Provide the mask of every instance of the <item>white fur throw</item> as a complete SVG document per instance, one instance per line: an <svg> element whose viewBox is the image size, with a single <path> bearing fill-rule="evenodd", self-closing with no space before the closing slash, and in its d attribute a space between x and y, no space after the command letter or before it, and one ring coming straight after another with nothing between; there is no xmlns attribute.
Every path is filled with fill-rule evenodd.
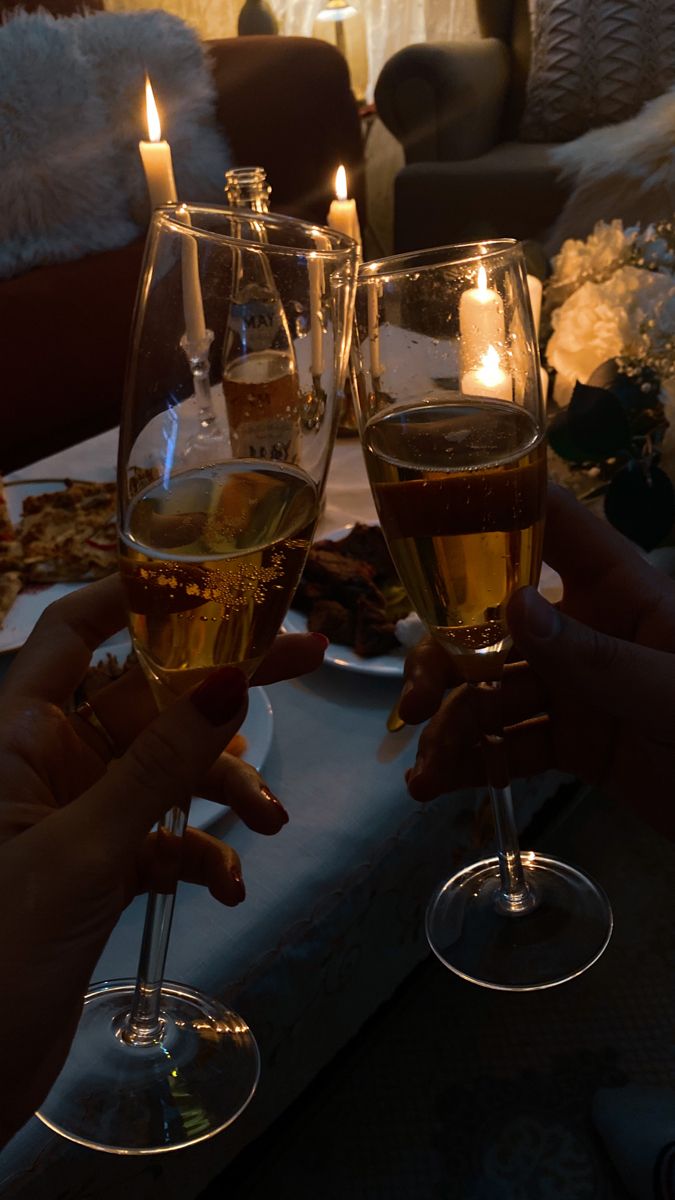
<svg viewBox="0 0 675 1200"><path fill-rule="evenodd" d="M147 190L137 142L146 137L144 75L149 73L162 119L162 133L171 144L179 198L194 201L217 200L223 196L223 172L230 164L227 147L214 122L214 86L198 36L181 19L158 10L123 13L100 12L58 19L43 11L29 14L19 9L0 26L0 278L7 278L37 265L76 259L84 255L124 245L142 233L150 216Z"/></svg>
<svg viewBox="0 0 675 1200"><path fill-rule="evenodd" d="M593 130L574 140L551 149L549 155L562 177L574 182L574 189L555 225L548 241L548 249L555 253L566 238L587 236L599 220L622 219L625 225L672 218L675 211L675 87L647 103L637 116L620 123Z"/></svg>

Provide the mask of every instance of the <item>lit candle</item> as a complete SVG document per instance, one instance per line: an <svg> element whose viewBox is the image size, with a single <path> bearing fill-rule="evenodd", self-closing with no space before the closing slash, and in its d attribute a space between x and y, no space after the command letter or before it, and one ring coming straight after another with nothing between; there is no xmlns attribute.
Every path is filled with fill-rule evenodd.
<svg viewBox="0 0 675 1200"><path fill-rule="evenodd" d="M347 181L345 168L341 165L337 170L335 183L336 199L332 201L327 218L327 222L330 227L353 238L361 246L361 235L355 199L348 197Z"/></svg>
<svg viewBox="0 0 675 1200"><path fill-rule="evenodd" d="M488 350L504 343L505 333L504 309L500 295L496 290L487 286L487 277L485 269L482 265L478 268L476 287L464 291L460 299L459 318L462 362L467 371L481 366Z"/></svg>
<svg viewBox="0 0 675 1200"><path fill-rule="evenodd" d="M198 357L206 336L206 329L202 294L199 273L198 242L194 235L184 235L182 240L181 255L183 302L188 352L194 357ZM189 210L183 205L177 209L177 214L186 225L191 226Z"/></svg>
<svg viewBox="0 0 675 1200"><path fill-rule="evenodd" d="M322 300L324 281L323 262L315 252L310 252L307 259L309 278L311 353L311 373L314 378L319 378L323 370L323 341Z"/></svg>
<svg viewBox="0 0 675 1200"><path fill-rule="evenodd" d="M145 172L152 210L167 203L174 203L177 198L170 147L168 142L161 139L161 125L150 81L146 75L146 106L149 141L140 141L139 148Z"/></svg>
<svg viewBox="0 0 675 1200"><path fill-rule="evenodd" d="M512 400L512 384L510 376L501 366L499 352L494 346L490 345L482 356L478 366L464 373L461 380L462 392L467 395L493 399Z"/></svg>
<svg viewBox="0 0 675 1200"><path fill-rule="evenodd" d="M538 338L542 303L543 286L542 282L538 277L527 274L527 282L533 316L535 337Z"/></svg>
<svg viewBox="0 0 675 1200"><path fill-rule="evenodd" d="M379 313L378 309L380 290L379 280L375 279L369 281L367 291L367 317L370 352L370 372L373 380L379 379L383 372L380 355L380 336Z"/></svg>

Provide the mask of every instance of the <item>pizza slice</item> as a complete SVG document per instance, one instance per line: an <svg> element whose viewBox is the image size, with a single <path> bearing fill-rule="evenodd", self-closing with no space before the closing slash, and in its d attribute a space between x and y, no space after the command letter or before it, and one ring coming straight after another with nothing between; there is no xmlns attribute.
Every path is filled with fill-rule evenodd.
<svg viewBox="0 0 675 1200"><path fill-rule="evenodd" d="M15 572L20 569L22 557L22 551L15 527L10 516L4 482L0 475L0 572Z"/></svg>
<svg viewBox="0 0 675 1200"><path fill-rule="evenodd" d="M0 475L0 629L22 587L22 578L20 572L22 557L22 549L9 513L4 483Z"/></svg>
<svg viewBox="0 0 675 1200"><path fill-rule="evenodd" d="M22 571L25 584L89 581L113 573L117 565L116 509L116 487L114 483L68 481L63 490L25 497L22 518L18 531L22 552Z"/></svg>
<svg viewBox="0 0 675 1200"><path fill-rule="evenodd" d="M20 573L12 570L0 572L0 628L2 628L4 621L12 607L23 585Z"/></svg>

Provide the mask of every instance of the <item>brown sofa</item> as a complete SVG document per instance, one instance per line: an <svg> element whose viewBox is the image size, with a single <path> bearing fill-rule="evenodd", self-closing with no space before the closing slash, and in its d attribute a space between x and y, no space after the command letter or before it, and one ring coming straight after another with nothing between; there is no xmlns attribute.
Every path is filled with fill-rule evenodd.
<svg viewBox="0 0 675 1200"><path fill-rule="evenodd" d="M476 0L482 39L473 41L409 46L397 53L384 66L375 89L376 106L383 122L403 145L407 162L395 180L394 243L398 251L488 236L512 236L524 239L542 239L564 204L569 189L560 183L548 158L547 144L519 141L517 132L524 104L530 56L530 27L528 0Z"/></svg>
<svg viewBox="0 0 675 1200"><path fill-rule="evenodd" d="M143 249L142 239L114 251L87 256L75 262L41 267L0 283L0 322L2 353L2 383L0 389L0 470L8 472L117 424L119 417L129 331ZM357 106L351 93L346 62L334 48L319 39L261 36L213 41L208 47L218 95L217 114L238 164L260 164L267 169L275 209L324 224L332 193L334 173L340 162L346 164L358 204L363 205L363 154ZM74 11L68 0L48 5L59 16Z"/></svg>

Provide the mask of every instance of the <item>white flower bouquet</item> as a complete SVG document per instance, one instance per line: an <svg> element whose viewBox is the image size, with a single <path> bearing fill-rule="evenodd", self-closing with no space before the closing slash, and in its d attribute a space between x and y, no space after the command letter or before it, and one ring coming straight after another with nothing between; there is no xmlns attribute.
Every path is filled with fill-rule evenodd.
<svg viewBox="0 0 675 1200"><path fill-rule="evenodd" d="M546 285L546 311L549 316L551 332L545 351L547 362L567 383L587 383L596 369L610 359L629 374L650 369L663 381L675 375L675 228L669 224L624 228L620 219L607 223L600 222L586 241L566 240L552 264L552 274Z"/></svg>
<svg viewBox="0 0 675 1200"><path fill-rule="evenodd" d="M593 480L592 496L603 494L607 519L645 548L653 548L669 534L675 519L675 491L660 463L672 395L675 404L675 226L668 223L624 229L621 220L598 224L586 241L567 240L554 260L544 295L545 362L555 373L555 403L570 400L550 421L549 438L552 449L569 464L571 471L584 471Z"/></svg>

